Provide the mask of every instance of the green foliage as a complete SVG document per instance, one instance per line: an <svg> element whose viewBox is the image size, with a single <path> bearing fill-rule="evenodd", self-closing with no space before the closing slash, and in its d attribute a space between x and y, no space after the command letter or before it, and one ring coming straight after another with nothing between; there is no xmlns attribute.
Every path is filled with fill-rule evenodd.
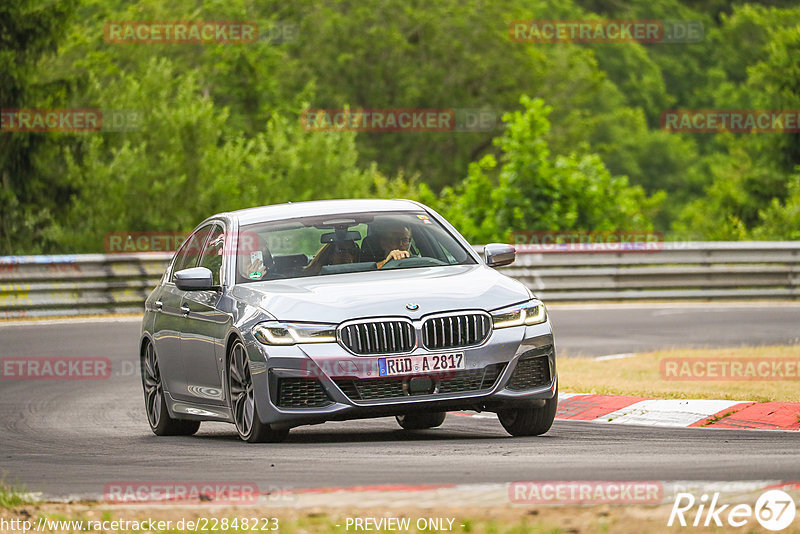
<svg viewBox="0 0 800 534"><path fill-rule="evenodd" d="M57 107L68 91L69 79L49 76L43 79L36 74L37 67L44 58L55 52L59 40L66 31L77 0L54 0L44 7L33 1L0 2L0 110L33 107ZM34 133L0 131L0 253L20 248L31 250L39 250L38 238L40 229L60 213L64 200L72 190L71 185L50 173L40 173L40 162L46 162L56 145L67 146L67 140L63 136L50 140Z"/></svg>
<svg viewBox="0 0 800 534"><path fill-rule="evenodd" d="M679 214L673 227L677 233L703 239L796 239L797 231L789 227L796 211L796 169L800 164L800 135L796 133L755 133L751 134L718 134L709 142L703 162L709 178L704 194L692 199ZM800 51L800 9L782 10L748 6L734 12L730 17L724 17L722 26L715 37L716 41L748 39L755 47L744 53L750 62L745 70L726 57L720 64L729 72L729 81L725 86L716 88L715 98L720 108L775 110L800 110L800 68L796 60ZM728 42L724 50L733 54L734 43ZM741 76L741 83L733 83Z"/></svg>
<svg viewBox="0 0 800 534"><path fill-rule="evenodd" d="M564 155L551 155L546 139L550 126L548 119L551 109L541 100L523 96L520 101L524 109L505 114L506 132L495 141L502 154L499 167L493 156L486 156L479 163L471 165L467 178L455 188L445 188L438 203L439 210L473 242L505 241L510 232L516 230L545 230L576 229L598 231L651 229L647 214L661 199L661 195L648 199L640 187L630 187L625 176L612 176L599 157L585 150ZM496 168L496 179L488 176ZM428 193L424 200L434 201Z"/></svg>
<svg viewBox="0 0 800 534"><path fill-rule="evenodd" d="M117 231L187 231L211 213L270 203L340 197L400 197L418 199L436 207L473 241L506 240L510 231L543 229L628 230L654 229L696 239L798 239L800 134L678 134L660 130L660 112L673 108L800 109L800 8L792 1L582 0L515 0L417 3L398 0L263 2L215 0L189 4L144 0L53 0L45 4L20 0L0 4L0 108L93 108L136 111L140 120L135 130L88 133L0 133L0 254L101 251L104 234ZM623 44L518 43L509 38L508 24L515 20L600 18L698 21L704 25L705 39L692 43ZM440 108L489 110L502 118L492 130L432 133L308 132L299 121L303 108ZM280 28L292 28L286 41L263 39L247 45L110 44L103 39L104 24L124 20L255 20L263 35Z"/></svg>
<svg viewBox="0 0 800 534"><path fill-rule="evenodd" d="M788 195L786 200L782 202L774 197L768 207L759 212L760 224L753 229L752 237L756 239L773 240L800 240L800 174L794 174L788 188Z"/></svg>
<svg viewBox="0 0 800 534"><path fill-rule="evenodd" d="M16 485L10 486L4 480L0 479L0 509L12 509L19 506L31 503L33 501L28 496L24 494L24 489Z"/></svg>
<svg viewBox="0 0 800 534"><path fill-rule="evenodd" d="M73 200L66 225L53 225L46 233L48 239L70 250L89 251L101 247L105 233L123 231L189 231L206 216L219 212L266 204L326 198L370 196L373 187L391 191L399 179L391 181L379 176L374 168L358 169L353 134L310 133L303 130L300 123L276 114L264 124L262 131L249 138L227 135L229 112L201 94L197 73L180 74L169 59L152 59L144 77L124 75L112 86L95 88L106 107L146 110L137 131L90 136L87 140L82 160L65 153L68 180L80 185L80 192ZM71 231L76 225L82 232Z"/></svg>

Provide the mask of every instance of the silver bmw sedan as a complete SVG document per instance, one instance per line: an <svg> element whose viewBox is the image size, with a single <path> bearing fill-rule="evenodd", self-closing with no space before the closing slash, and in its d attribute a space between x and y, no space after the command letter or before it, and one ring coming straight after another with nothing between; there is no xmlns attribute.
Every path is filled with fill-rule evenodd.
<svg viewBox="0 0 800 534"><path fill-rule="evenodd" d="M393 415L403 429L418 430L441 426L448 411L495 411L503 427L513 436L538 435L549 431L556 412L558 393L553 334L545 306L525 285L494 270L515 260L514 247L504 244L487 244L482 258L446 220L433 210L414 201L361 199L290 203L217 214L203 221L182 244L156 287L146 300L140 345L141 366L146 412L152 431L158 435L192 435L203 421L233 422L241 439L250 442L274 442L284 440L292 426Z"/></svg>

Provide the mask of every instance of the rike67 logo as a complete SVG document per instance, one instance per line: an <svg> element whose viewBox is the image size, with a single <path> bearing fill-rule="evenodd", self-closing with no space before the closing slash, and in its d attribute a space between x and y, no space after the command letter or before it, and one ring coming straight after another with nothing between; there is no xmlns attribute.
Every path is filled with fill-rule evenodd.
<svg viewBox="0 0 800 534"><path fill-rule="evenodd" d="M792 523L796 514L796 504L789 494L781 490L769 490L759 496L753 508L749 504L719 505L720 492L716 492L711 497L704 493L698 500L692 493L677 493L667 526L716 526L742 527L749 524L754 519L764 528L771 531L779 531L784 529Z"/></svg>

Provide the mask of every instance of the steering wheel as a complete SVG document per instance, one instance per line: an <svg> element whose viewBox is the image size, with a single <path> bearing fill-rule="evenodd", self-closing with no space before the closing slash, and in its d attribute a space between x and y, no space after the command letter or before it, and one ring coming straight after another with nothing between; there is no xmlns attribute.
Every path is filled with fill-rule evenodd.
<svg viewBox="0 0 800 534"><path fill-rule="evenodd" d="M395 259L391 259L385 262L383 266L379 270L398 268L401 262L404 262L412 258L407 256L407 258Z"/></svg>
<svg viewBox="0 0 800 534"><path fill-rule="evenodd" d="M387 269L394 269L404 267L427 267L443 265L448 265L445 263L435 258L411 256L397 260L398 259L391 259L385 263L380 270Z"/></svg>

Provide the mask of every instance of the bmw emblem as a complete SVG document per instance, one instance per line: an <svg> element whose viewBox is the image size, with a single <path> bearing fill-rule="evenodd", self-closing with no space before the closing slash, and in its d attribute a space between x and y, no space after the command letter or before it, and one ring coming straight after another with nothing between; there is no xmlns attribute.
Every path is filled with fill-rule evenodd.
<svg viewBox="0 0 800 534"><path fill-rule="evenodd" d="M414 303L408 303L406 306L407 309L413 311L417 310L419 307L419 305Z"/></svg>

